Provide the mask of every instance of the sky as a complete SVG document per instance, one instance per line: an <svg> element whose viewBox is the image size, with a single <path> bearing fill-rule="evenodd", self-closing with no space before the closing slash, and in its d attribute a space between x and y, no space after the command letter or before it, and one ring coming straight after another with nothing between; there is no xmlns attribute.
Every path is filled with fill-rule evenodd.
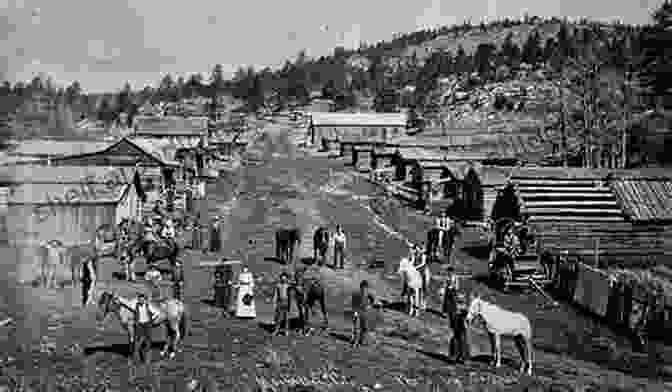
<svg viewBox="0 0 672 392"><path fill-rule="evenodd" d="M198 72L207 77L214 64L221 63L226 71L233 73L238 66L275 67L294 57L303 48L313 57L330 54L335 46L356 47L362 41L370 43L391 38L394 34L414 31L422 28L449 25L469 19L474 23L484 20L521 16L525 14L574 18L583 17L609 21L618 19L626 23L649 24L651 11L661 4L663 0L474 0L464 1L416 0L410 1L370 0L262 0L196 0L182 1L148 0L0 0L0 80L28 80L40 72L51 75L57 84L67 84L77 79L87 92L118 91L128 80L134 89L155 84L167 73L186 76Z"/></svg>

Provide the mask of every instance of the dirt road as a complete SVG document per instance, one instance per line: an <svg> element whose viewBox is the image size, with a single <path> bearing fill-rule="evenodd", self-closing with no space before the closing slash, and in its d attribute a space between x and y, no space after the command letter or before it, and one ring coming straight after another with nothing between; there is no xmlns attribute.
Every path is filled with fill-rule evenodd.
<svg viewBox="0 0 672 392"><path fill-rule="evenodd" d="M219 311L202 302L210 296L210 272L195 267L204 256L193 253L185 254L185 292L191 323L184 351L172 362L157 361L148 369L134 369L123 355L125 338L115 320L96 324L93 311L83 312L70 304L79 298L71 291L47 293L39 290L17 287L2 294L9 296L21 295L22 301L6 301L7 313L28 312L18 320L20 333L0 335L7 353L18 360L5 365L5 371L18 380L22 374L37 380L61 373L61 382L97 384L107 379L114 390L130 386L153 385L161 390L182 390L187 379L195 379L223 390L248 390L260 376L267 380L279 380L283 377L338 375L322 381L334 391L379 386L382 391L412 390L430 381L444 385L496 384L500 389L521 390L521 383L540 387L555 384L569 388L610 384L623 390L639 386L655 387L645 371L649 361L627 350L627 342L566 305L554 310L542 310L543 299L533 294L499 294L474 282L465 282L467 287L477 285L491 300L511 309L524 312L534 321L536 350L535 379L517 377L518 356L509 342L505 343L505 366L495 370L487 366L483 355L489 349L483 336L476 333L473 346L475 359L462 366L445 359L450 332L444 320L431 314L414 321L395 311L383 312L373 344L354 351L346 341L351 330L346 312L351 294L361 279L368 279L380 297L395 299L399 293L398 282L390 277L398 260L406 251L406 241L424 241L428 218L416 215L394 201L373 198L377 191L370 184L349 172L341 161L308 154L297 146L298 132L285 123L270 123L245 156L245 165L208 188L210 208L226 218L222 256L243 259L258 280L257 321L222 319ZM327 267L320 270L328 287L331 334L307 337L271 337L266 328L272 317L269 299L270 284L285 267L268 258L274 254L274 231L281 227L300 227L305 235L298 255L305 258L312 254L312 232L320 225L334 226L340 223L348 235L348 267L340 272ZM476 274L484 270L485 263L462 250L456 255L462 272ZM33 344L44 335L55 345L55 353L39 354ZM459 246L465 249L479 244L478 233L467 231ZM371 260L384 260L386 264L382 271L365 268ZM27 353L16 352L17 342L25 345ZM26 326L33 325L32 333L26 333Z"/></svg>

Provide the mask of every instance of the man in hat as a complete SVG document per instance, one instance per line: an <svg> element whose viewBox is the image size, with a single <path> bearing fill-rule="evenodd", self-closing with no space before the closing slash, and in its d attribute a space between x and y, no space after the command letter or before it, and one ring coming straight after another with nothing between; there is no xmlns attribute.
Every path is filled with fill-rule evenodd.
<svg viewBox="0 0 672 392"><path fill-rule="evenodd" d="M152 323L155 317L144 293L138 293L137 302L135 309L135 350L136 358L143 362L148 363L150 359L149 356L152 341L151 337Z"/></svg>
<svg viewBox="0 0 672 392"><path fill-rule="evenodd" d="M94 263L94 257L96 257L92 255L87 257L84 261L81 266L80 277L82 289L82 307L89 305L93 299L93 288L95 287L96 279L96 275Z"/></svg>
<svg viewBox="0 0 672 392"><path fill-rule="evenodd" d="M346 242L346 237L344 232L341 226L337 225L336 229L336 233L334 235L334 267L338 269L344 269L345 254Z"/></svg>
<svg viewBox="0 0 672 392"><path fill-rule="evenodd" d="M436 228L439 229L439 235L438 244L439 248L443 248L444 241L448 233L451 229L453 224L452 220L448 215L446 211L443 211L441 215L436 220Z"/></svg>
<svg viewBox="0 0 672 392"><path fill-rule="evenodd" d="M274 335L287 334L288 324L288 316L290 308L290 286L288 282L289 278L287 272L282 272L279 280L274 289L273 303L275 310L275 320Z"/></svg>

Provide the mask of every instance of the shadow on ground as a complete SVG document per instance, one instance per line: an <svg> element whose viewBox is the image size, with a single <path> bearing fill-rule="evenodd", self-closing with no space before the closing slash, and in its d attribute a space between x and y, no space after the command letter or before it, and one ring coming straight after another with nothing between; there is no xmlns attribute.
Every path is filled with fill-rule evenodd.
<svg viewBox="0 0 672 392"><path fill-rule="evenodd" d="M288 329L291 331L299 330L303 327L301 320L297 317L288 319ZM275 324L266 322L259 322L258 324L261 329L269 333L273 333L275 329Z"/></svg>
<svg viewBox="0 0 672 392"><path fill-rule="evenodd" d="M105 345L86 347L83 352L85 356L89 356L93 355L97 353L109 353L116 354L121 356L128 357L132 356L132 347L128 344L111 344L109 345ZM166 342L164 341L153 341L151 345L151 349L162 350Z"/></svg>
<svg viewBox="0 0 672 392"><path fill-rule="evenodd" d="M466 246L459 249L471 257L483 260L488 260L490 251L489 246L485 245L473 245L471 246Z"/></svg>

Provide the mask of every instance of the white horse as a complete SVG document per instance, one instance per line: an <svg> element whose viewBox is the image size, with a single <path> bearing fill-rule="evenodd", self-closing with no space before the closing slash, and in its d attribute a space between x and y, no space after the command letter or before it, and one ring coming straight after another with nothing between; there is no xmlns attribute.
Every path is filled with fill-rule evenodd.
<svg viewBox="0 0 672 392"><path fill-rule="evenodd" d="M425 266L423 273L418 270L407 257L401 259L397 273L401 276L404 288L402 292L402 297L407 296L406 298L410 303L409 316L418 316L418 309L426 310L426 296L427 290L431 276L430 271L428 266Z"/></svg>
<svg viewBox="0 0 672 392"><path fill-rule="evenodd" d="M501 337L504 335L513 337L522 359L520 372L532 375L533 350L532 343L532 329L530 321L524 314L505 310L494 304L489 303L483 300L479 297L475 296L470 303L466 320L468 326L475 316L480 316L485 322L493 353L493 364L496 368L501 366Z"/></svg>

